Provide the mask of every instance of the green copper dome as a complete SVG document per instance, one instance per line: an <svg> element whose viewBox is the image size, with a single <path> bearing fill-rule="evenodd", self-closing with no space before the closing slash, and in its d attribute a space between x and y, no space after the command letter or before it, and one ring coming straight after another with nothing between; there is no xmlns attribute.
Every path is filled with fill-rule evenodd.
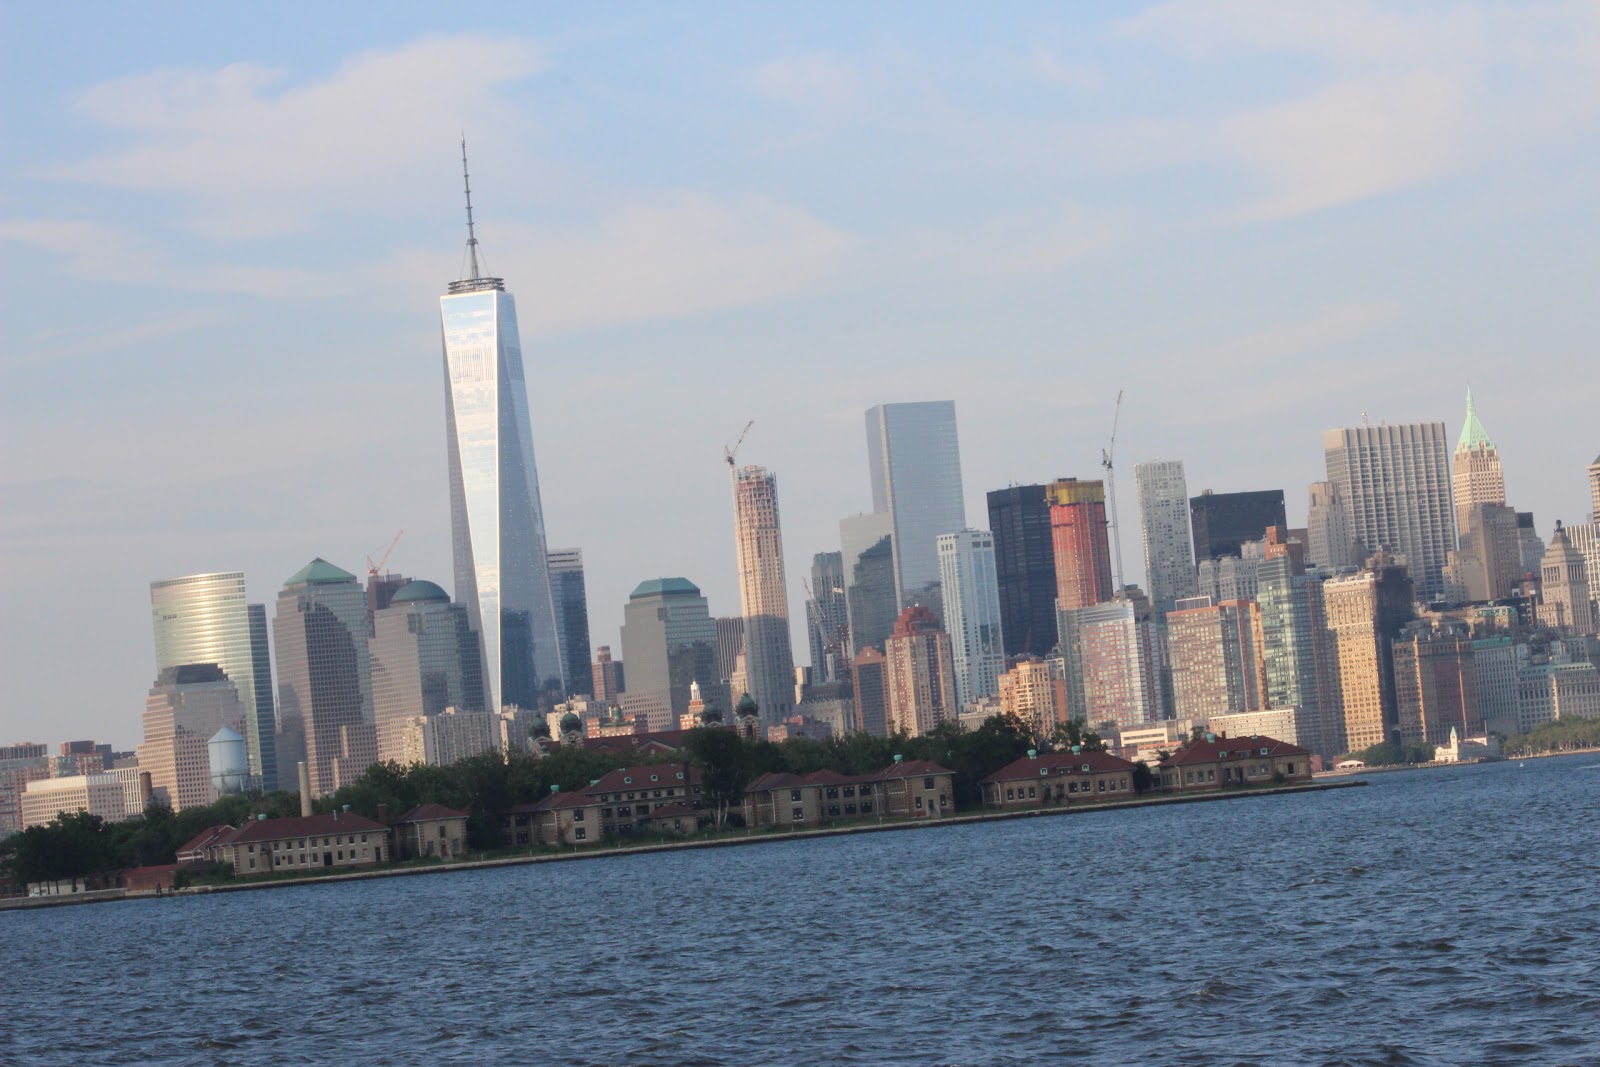
<svg viewBox="0 0 1600 1067"><path fill-rule="evenodd" d="M737 703L735 710L736 716L741 718L748 717L755 717L759 715L759 706L747 691Z"/></svg>
<svg viewBox="0 0 1600 1067"><path fill-rule="evenodd" d="M390 601L391 605L395 604L425 602L449 602L449 595L438 585L430 581L418 579L409 582L393 595Z"/></svg>
<svg viewBox="0 0 1600 1067"><path fill-rule="evenodd" d="M336 566L318 556L284 583L285 587L303 584L322 584L337 583L357 580L355 575Z"/></svg>

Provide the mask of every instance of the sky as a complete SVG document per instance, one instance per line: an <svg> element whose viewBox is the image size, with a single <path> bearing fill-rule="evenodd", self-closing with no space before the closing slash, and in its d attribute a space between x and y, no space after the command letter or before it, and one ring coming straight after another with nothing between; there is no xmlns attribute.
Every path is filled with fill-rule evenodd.
<svg viewBox="0 0 1600 1067"><path fill-rule="evenodd" d="M985 492L1011 484L1098 474L1119 389L1120 538L1128 581L1143 580L1132 465L1155 457L1184 460L1191 492L1283 488L1292 525L1304 522L1306 484L1324 476L1321 430L1350 424L1444 420L1458 434L1468 386L1504 460L1510 503L1535 513L1540 531L1588 516L1584 468L1599 450L1600 8L1591 3L1329 5L1200 0L1181 4L577 5L10 5L0 65L0 564L15 605L0 621L0 743L91 738L133 748L154 666L147 583L180 574L243 569L252 600L272 604L282 581L316 555L358 573L403 529L388 567L451 586L438 296L464 269L459 138L468 137L481 256L517 299L549 542L585 552L592 643L617 645L623 602L642 579L683 575L702 587L715 614L738 614L730 490L721 450L754 420L738 459L776 472L796 643L804 662L802 577L814 552L838 549L837 520L870 508L863 411L884 401L956 400L969 525L986 526Z"/></svg>

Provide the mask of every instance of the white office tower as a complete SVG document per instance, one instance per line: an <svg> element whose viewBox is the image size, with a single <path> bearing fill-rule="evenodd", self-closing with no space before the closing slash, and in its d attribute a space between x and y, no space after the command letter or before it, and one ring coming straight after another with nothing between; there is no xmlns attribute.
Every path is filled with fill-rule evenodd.
<svg viewBox="0 0 1600 1067"><path fill-rule="evenodd" d="M1171 611L1177 600L1196 595L1196 574L1190 523L1190 507L1182 461L1156 460L1135 466L1146 573L1152 607L1159 616Z"/></svg>
<svg viewBox="0 0 1600 1067"><path fill-rule="evenodd" d="M958 707L962 708L979 698L999 694L999 678L1006 668L993 535L986 531L965 530L941 535L936 540L945 617L945 629L951 639Z"/></svg>

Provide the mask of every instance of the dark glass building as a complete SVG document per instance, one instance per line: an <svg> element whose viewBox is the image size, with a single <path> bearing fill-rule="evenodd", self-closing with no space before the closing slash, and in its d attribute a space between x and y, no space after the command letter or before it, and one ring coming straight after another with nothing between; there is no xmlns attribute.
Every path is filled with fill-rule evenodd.
<svg viewBox="0 0 1600 1067"><path fill-rule="evenodd" d="M993 533L1005 652L1008 657L1048 654L1057 641L1055 602L1056 573L1048 502L1045 485L1025 485L992 491L986 494L990 528Z"/></svg>
<svg viewBox="0 0 1600 1067"><path fill-rule="evenodd" d="M1206 490L1199 496L1190 498L1191 523L1196 563L1223 557L1240 557L1242 543L1261 540L1268 526L1287 526L1283 490L1216 493Z"/></svg>

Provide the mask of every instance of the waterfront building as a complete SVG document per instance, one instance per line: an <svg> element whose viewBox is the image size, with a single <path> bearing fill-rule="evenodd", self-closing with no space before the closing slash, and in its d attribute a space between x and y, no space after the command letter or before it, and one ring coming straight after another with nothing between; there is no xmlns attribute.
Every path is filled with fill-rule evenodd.
<svg viewBox="0 0 1600 1067"><path fill-rule="evenodd" d="M935 540L939 534L967 528L954 401L882 404L866 411L866 432L873 511L889 516L898 610L917 600L927 602L927 590L940 580Z"/></svg>
<svg viewBox="0 0 1600 1067"><path fill-rule="evenodd" d="M1452 486L1457 530L1464 534L1468 526L1468 514L1479 505L1505 505L1506 497L1502 466L1498 451L1479 421L1469 388L1467 395L1467 407L1465 419L1452 459Z"/></svg>
<svg viewBox="0 0 1600 1067"><path fill-rule="evenodd" d="M1266 706L1266 681L1260 645L1261 618L1256 602L1237 600L1215 603L1209 597L1183 598L1166 617L1167 637L1173 707L1177 717L1201 719L1238 712L1257 711Z"/></svg>
<svg viewBox="0 0 1600 1067"><path fill-rule="evenodd" d="M945 628L951 639L955 679L956 705L958 709L979 698L999 694L999 676L1006 668L993 536L986 531L966 530L939 535L936 542L940 569Z"/></svg>
<svg viewBox="0 0 1600 1067"><path fill-rule="evenodd" d="M392 724L391 754L384 757L403 765L451 766L463 760L502 749L502 722L499 714L481 710L463 710L447 707L435 713L412 716Z"/></svg>
<svg viewBox="0 0 1600 1067"><path fill-rule="evenodd" d="M378 742L377 759L406 761L401 734L403 724L412 718L439 715L448 707L477 711L486 710L482 661L466 609L450 602L447 592L431 581L414 580L392 595L388 606L375 613L369 647L373 716Z"/></svg>
<svg viewBox="0 0 1600 1067"><path fill-rule="evenodd" d="M547 682L566 690L565 668L558 633L525 374L514 299L500 278L480 276L468 189L468 277L450 283L440 301L446 393L446 428L455 593L467 611L483 657L488 703L497 710L504 705L536 706Z"/></svg>
<svg viewBox="0 0 1600 1067"><path fill-rule="evenodd" d="M1045 656L1057 641L1055 607L1056 591L1055 561L1046 486L1035 484L992 491L987 494L987 508L993 536L1006 656L1013 658L1026 655Z"/></svg>
<svg viewBox="0 0 1600 1067"><path fill-rule="evenodd" d="M1030 753L995 772L980 783L984 805L1004 810L1066 806L1071 804L1131 799L1136 793L1134 785L1134 763L1106 752L1074 750L1070 752Z"/></svg>
<svg viewBox="0 0 1600 1067"><path fill-rule="evenodd" d="M138 768L149 773L152 789L163 792L172 811L211 804L217 796L212 780L209 740L224 727L244 734L248 714L235 685L220 667L210 662L162 669L149 693L143 719L143 742L138 749Z"/></svg>
<svg viewBox="0 0 1600 1067"><path fill-rule="evenodd" d="M1063 478L1049 484L1048 493L1057 585L1057 611L1079 609L1110 601L1116 592L1112 576L1103 482Z"/></svg>
<svg viewBox="0 0 1600 1067"><path fill-rule="evenodd" d="M354 575L318 557L284 582L277 600L273 631L278 671L278 707L285 724L294 723L296 736L302 736L313 796L324 796L359 775L378 758L371 699L367 596Z"/></svg>
<svg viewBox="0 0 1600 1067"><path fill-rule="evenodd" d="M839 523L850 650L853 656L868 647L881 647L889 635L900 610L895 574L892 518L886 513L877 512L845 518Z"/></svg>
<svg viewBox="0 0 1600 1067"><path fill-rule="evenodd" d="M810 572L810 598L807 603L807 630L813 684L827 684L842 681L848 676L850 658L848 626L848 610L842 552L821 552L814 554Z"/></svg>
<svg viewBox="0 0 1600 1067"><path fill-rule="evenodd" d="M1378 557L1358 573L1329 579L1323 587L1327 622L1334 639L1334 663L1338 678L1345 744L1351 753L1398 738L1392 642L1412 615L1412 583L1405 568Z"/></svg>
<svg viewBox="0 0 1600 1067"><path fill-rule="evenodd" d="M434 803L425 803L412 808L399 818L393 826L395 857L401 860L426 857L436 857L447 860L465 858L468 848L467 833L468 813Z"/></svg>
<svg viewBox="0 0 1600 1067"><path fill-rule="evenodd" d="M1333 647L1327 623L1322 574L1300 572L1288 556L1261 561L1258 571L1258 609L1261 622L1261 653L1268 708L1295 710L1294 737L1264 729L1257 732L1278 736L1309 748L1330 760L1346 751Z"/></svg>
<svg viewBox="0 0 1600 1067"><path fill-rule="evenodd" d="M759 466L745 466L734 472L735 539L742 614L745 623L744 660L747 683L742 691L748 691L761 709L766 725L780 722L794 712L794 667L776 482L774 474Z"/></svg>
<svg viewBox="0 0 1600 1067"><path fill-rule="evenodd" d="M566 695L592 695L592 673L590 669L590 640L584 565L581 548L550 549L547 556L557 629L557 635L569 691Z"/></svg>
<svg viewBox="0 0 1600 1067"><path fill-rule="evenodd" d="M895 764L878 773L850 776L826 770L808 774L770 773L758 777L746 788L743 812L747 826L810 826L853 817L935 817L953 812L953 771L929 761L902 762L898 756Z"/></svg>
<svg viewBox="0 0 1600 1067"><path fill-rule="evenodd" d="M869 646L858 653L852 665L852 683L857 714L863 731L874 736L889 737L891 721L889 711L888 666L886 657L877 649Z"/></svg>
<svg viewBox="0 0 1600 1067"><path fill-rule="evenodd" d="M625 686L624 665L622 660L613 660L611 646L602 644L596 648L596 659L591 666L592 694L595 701L603 707L616 703L618 696Z"/></svg>
<svg viewBox="0 0 1600 1067"><path fill-rule="evenodd" d="M1329 481L1312 482L1308 488L1307 562L1318 567L1334 570L1356 565L1359 561L1356 556L1350 516L1345 502L1336 483Z"/></svg>
<svg viewBox="0 0 1600 1067"><path fill-rule="evenodd" d="M230 863L236 875L303 872L313 869L369 867L393 858L388 849L390 831L386 826L352 812L347 811L308 816L253 820L238 828L213 826L177 850L179 862Z"/></svg>
<svg viewBox="0 0 1600 1067"><path fill-rule="evenodd" d="M245 710L247 751L252 775L259 776L266 791L277 789L276 720L264 605L247 603L244 573L235 571L199 574L150 582L150 595L157 674L170 668L201 663L215 663L234 685Z"/></svg>
<svg viewBox="0 0 1600 1067"><path fill-rule="evenodd" d="M1328 430L1323 437L1328 478L1347 505L1360 558L1381 550L1402 556L1421 600L1432 600L1443 592L1443 569L1456 539L1445 425L1441 422L1371 426Z"/></svg>
<svg viewBox="0 0 1600 1067"><path fill-rule="evenodd" d="M628 683L623 696L651 700L658 711L650 716L655 728L671 728L688 709L691 684L698 682L701 694L710 702L726 707L728 702L719 673L716 626L699 588L682 577L652 579L637 586L625 607L621 638Z"/></svg>
<svg viewBox="0 0 1600 1067"><path fill-rule="evenodd" d="M1287 527L1284 494L1281 490L1216 493L1208 489L1190 500L1190 517L1193 534L1194 558L1197 562L1241 555L1241 544L1261 540L1268 527Z"/></svg>
<svg viewBox="0 0 1600 1067"><path fill-rule="evenodd" d="M1165 716L1167 689L1161 667L1166 657L1164 627L1133 601L1125 599L1085 608L1063 610L1059 615L1069 718L1083 718L1092 729L1101 730L1109 725L1126 726L1157 720Z"/></svg>
<svg viewBox="0 0 1600 1067"><path fill-rule="evenodd" d="M1276 784L1303 784L1312 781L1310 754L1305 748L1274 738L1263 736L1225 738L1214 736L1192 741L1161 763L1156 772L1157 787L1163 791L1176 793L1218 791L1223 789Z"/></svg>
<svg viewBox="0 0 1600 1067"><path fill-rule="evenodd" d="M901 613L886 644L887 715L890 731L899 730L913 737L928 733L945 721L954 721L959 711L956 696L953 655L950 639L929 608L913 604Z"/></svg>
<svg viewBox="0 0 1600 1067"><path fill-rule="evenodd" d="M1018 661L998 679L999 714L1014 716L1030 727L1035 738L1043 740L1053 736L1058 725L1066 721L1065 680L1052 670L1049 663L1035 656Z"/></svg>
<svg viewBox="0 0 1600 1067"><path fill-rule="evenodd" d="M1562 525L1558 520L1550 544L1541 561L1540 572L1541 605L1539 609L1539 620L1543 625L1575 634L1594 634L1597 630L1596 615L1589 574L1584 556L1573 545Z"/></svg>
<svg viewBox="0 0 1600 1067"><path fill-rule="evenodd" d="M1472 648L1477 708L1485 729L1508 736L1518 732L1518 679L1519 663L1517 642L1506 633L1474 637Z"/></svg>
<svg viewBox="0 0 1600 1067"><path fill-rule="evenodd" d="M1483 719L1477 703L1477 684L1472 637L1465 627L1434 629L1424 623L1414 623L1394 642L1393 655L1396 686L1397 721L1401 743L1444 745L1453 731L1470 737L1483 731Z"/></svg>
<svg viewBox="0 0 1600 1067"><path fill-rule="evenodd" d="M1153 609L1159 616L1171 611L1177 600L1196 595L1196 577L1186 480L1182 461L1148 461L1135 466L1146 577Z"/></svg>

